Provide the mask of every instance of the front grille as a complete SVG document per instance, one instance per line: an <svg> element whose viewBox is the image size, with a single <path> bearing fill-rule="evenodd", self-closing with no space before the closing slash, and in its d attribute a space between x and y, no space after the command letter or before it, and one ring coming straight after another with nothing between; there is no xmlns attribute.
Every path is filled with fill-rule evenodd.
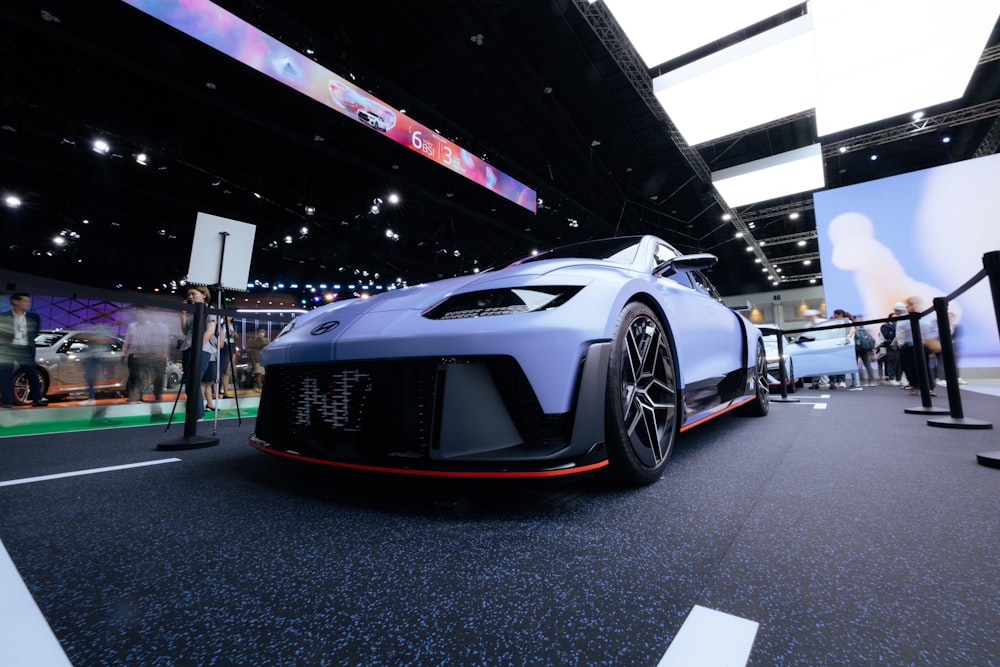
<svg viewBox="0 0 1000 667"><path fill-rule="evenodd" d="M429 461L431 448L435 447L439 425L446 366L453 363L479 363L485 365L514 423L528 446L547 450L559 447L568 440L569 421L566 415L544 416L536 398L518 364L510 357L478 357L473 359L412 359L269 366L258 412L256 435L277 450L294 452L300 455L349 463L411 467L421 467Z"/></svg>

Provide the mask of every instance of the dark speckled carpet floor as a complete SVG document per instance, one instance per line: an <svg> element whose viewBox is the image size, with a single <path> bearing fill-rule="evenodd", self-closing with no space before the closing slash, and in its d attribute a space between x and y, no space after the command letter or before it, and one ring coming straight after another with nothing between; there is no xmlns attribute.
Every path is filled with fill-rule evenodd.
<svg viewBox="0 0 1000 667"><path fill-rule="evenodd" d="M73 665L386 665L656 665L693 606L700 605L759 622L750 665L1000 665L1000 470L977 465L976 453L1000 449L1000 431L928 428L925 417L902 412L919 401L890 386L859 392L799 392L800 404L774 404L766 420L727 416L681 435L669 472L656 484L636 491L613 488L597 478L545 483L444 482L341 473L266 456L246 445L254 420L220 422L220 445L191 451L161 452L162 426L0 439L0 481L175 457L179 462L0 487L0 538ZM962 392L966 417L1000 420L1000 398Z"/></svg>

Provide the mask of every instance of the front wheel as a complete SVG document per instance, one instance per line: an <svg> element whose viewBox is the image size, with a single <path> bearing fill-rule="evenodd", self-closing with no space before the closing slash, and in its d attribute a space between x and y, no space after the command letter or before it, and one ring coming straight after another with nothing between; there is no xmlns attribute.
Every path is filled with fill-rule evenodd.
<svg viewBox="0 0 1000 667"><path fill-rule="evenodd" d="M15 405L27 405L31 403L30 396L30 384L27 374L23 369L19 369L14 375L13 380L13 401ZM44 376L40 374L39 379L41 385L42 397L46 395L48 388L48 384Z"/></svg>
<svg viewBox="0 0 1000 667"><path fill-rule="evenodd" d="M617 482L632 485L644 485L657 481L665 468L676 438L678 396L675 364L666 328L650 308L638 302L629 304L621 313L612 340L607 387L606 438L609 462L609 474Z"/></svg>

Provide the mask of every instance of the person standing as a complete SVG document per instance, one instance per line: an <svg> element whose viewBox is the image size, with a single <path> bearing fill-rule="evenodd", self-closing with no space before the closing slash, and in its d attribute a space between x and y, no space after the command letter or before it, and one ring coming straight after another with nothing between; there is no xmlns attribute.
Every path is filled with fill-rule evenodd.
<svg viewBox="0 0 1000 667"><path fill-rule="evenodd" d="M900 319L896 324L896 335L892 344L899 352L900 362L904 373L907 379L907 385L903 388L910 391L910 395L916 395L919 387L918 366L921 361L917 354L925 355L922 363L926 363L926 350L915 350L910 318L906 317ZM931 317L923 317L918 320L922 341L936 339L938 335L936 323L932 312ZM905 303L896 303L893 309L898 313L901 305L907 313L919 312L922 301L918 296L911 296L906 299ZM936 395L933 389L929 392L932 396Z"/></svg>
<svg viewBox="0 0 1000 667"><path fill-rule="evenodd" d="M43 395L41 378L35 362L35 341L40 329L40 319L37 314L30 312L31 296L24 293L14 293L9 298L11 309L0 314L0 407L9 408L13 406L13 380L15 368L19 366L26 375L29 386L28 399L34 407L44 407L49 404Z"/></svg>
<svg viewBox="0 0 1000 667"><path fill-rule="evenodd" d="M902 369L899 360L899 354L897 350L892 344L896 334L896 323L894 319L905 315L905 304L900 302L895 304L895 310L887 315L889 321L883 323L880 327L881 348L884 353L885 374L883 379L890 385L901 386Z"/></svg>

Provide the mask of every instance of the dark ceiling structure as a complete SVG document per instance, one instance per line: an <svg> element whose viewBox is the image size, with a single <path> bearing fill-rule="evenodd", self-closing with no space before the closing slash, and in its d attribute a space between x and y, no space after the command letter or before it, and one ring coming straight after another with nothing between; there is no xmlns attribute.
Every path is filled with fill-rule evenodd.
<svg viewBox="0 0 1000 667"><path fill-rule="evenodd" d="M120 1L24 0L3 9L0 25L0 195L19 197L20 207L0 207L0 263L8 269L98 287L168 289L186 277L197 212L241 220L257 226L250 278L269 288L294 284L403 285L482 270L552 246L613 235L655 233L685 251L706 251L721 257L711 279L727 295L774 290L755 258L782 269L780 287L806 287L821 279L811 192L728 211L706 178L709 172L814 142L814 118L807 113L694 148L683 143L651 95L649 77L600 2L581 0L442 0L432 3L316 3L303 0L219 1L226 9L423 123L537 191L539 211L531 213ZM1000 141L1000 36L995 28L964 98L924 111L924 118L895 117L823 140L827 189L994 153ZM804 13L805 4L750 29L758 31ZM748 36L745 31L703 49L719 49ZM92 149L98 137L110 146L104 155Z"/></svg>

